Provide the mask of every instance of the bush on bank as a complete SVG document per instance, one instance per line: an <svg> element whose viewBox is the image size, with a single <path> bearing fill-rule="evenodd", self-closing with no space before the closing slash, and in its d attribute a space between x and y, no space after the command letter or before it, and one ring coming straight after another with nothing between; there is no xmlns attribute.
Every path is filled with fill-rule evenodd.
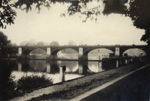
<svg viewBox="0 0 150 101"><path fill-rule="evenodd" d="M7 100L13 98L17 96L19 96L23 94L27 91L41 87L43 87L48 86L53 84L53 80L50 78L46 77L46 75L42 74L42 76L34 75L29 76L25 76L21 77L18 81L14 82L16 81L13 81L13 77L10 76L9 80L5 82L4 81L3 87L0 88L2 88L0 92L1 93L0 97L0 101L3 100Z"/></svg>
<svg viewBox="0 0 150 101"><path fill-rule="evenodd" d="M47 76L46 78L46 75L39 76L35 75L30 75L32 76L24 76L20 78L17 82L17 90L24 92L25 91L33 89L40 87L48 86L53 84L53 82L51 78L50 80Z"/></svg>
<svg viewBox="0 0 150 101"><path fill-rule="evenodd" d="M0 101L3 100L1 101L6 100L11 98L15 95L13 94L16 94L16 89L15 91L16 85L15 81L14 83L12 76L11 78L11 75L7 81L2 80L4 81L0 80Z"/></svg>

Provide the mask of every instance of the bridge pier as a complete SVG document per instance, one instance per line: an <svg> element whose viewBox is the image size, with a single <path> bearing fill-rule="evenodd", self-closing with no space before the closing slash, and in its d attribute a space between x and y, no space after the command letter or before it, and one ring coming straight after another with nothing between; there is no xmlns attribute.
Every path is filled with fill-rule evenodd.
<svg viewBox="0 0 150 101"><path fill-rule="evenodd" d="M120 56L120 48L119 47L115 47L115 56Z"/></svg>
<svg viewBox="0 0 150 101"><path fill-rule="evenodd" d="M18 71L22 71L22 65L19 61L18 64Z"/></svg>
<svg viewBox="0 0 150 101"><path fill-rule="evenodd" d="M99 61L98 64L98 72L99 72L103 71L102 66L102 61Z"/></svg>
<svg viewBox="0 0 150 101"><path fill-rule="evenodd" d="M48 60L53 60L57 59L57 56L56 55L52 55L52 54L48 56L47 57Z"/></svg>
<svg viewBox="0 0 150 101"><path fill-rule="evenodd" d="M18 56L21 56L22 54L22 48L19 47L18 50Z"/></svg>
<svg viewBox="0 0 150 101"><path fill-rule="evenodd" d="M79 74L83 74L83 67L80 63L79 66Z"/></svg>
<svg viewBox="0 0 150 101"><path fill-rule="evenodd" d="M47 65L46 72L50 73L51 67L49 63L45 64Z"/></svg>
<svg viewBox="0 0 150 101"><path fill-rule="evenodd" d="M78 60L79 64L78 62L79 66L79 74L84 74L82 73L87 72L87 62L88 58L86 54L85 56L83 53L83 50L84 52L83 47L79 47L79 53Z"/></svg>
<svg viewBox="0 0 150 101"><path fill-rule="evenodd" d="M79 74L82 74L87 73L88 68L87 64L88 66L88 62L84 57L83 55L83 59L78 61L79 70ZM86 60L83 60L84 59Z"/></svg>
<svg viewBox="0 0 150 101"><path fill-rule="evenodd" d="M80 60L83 56L83 47L79 47L79 54L78 59Z"/></svg>
<svg viewBox="0 0 150 101"><path fill-rule="evenodd" d="M79 68L79 74L83 74L83 47L79 47L79 53L78 58L79 62L78 60L79 64L78 62L79 66L78 64Z"/></svg>
<svg viewBox="0 0 150 101"><path fill-rule="evenodd" d="M20 59L26 59L26 55L23 54L23 52L22 47L19 47L18 50L17 58Z"/></svg>
<svg viewBox="0 0 150 101"><path fill-rule="evenodd" d="M51 54L51 48L48 47L46 52L47 54L46 58L50 58Z"/></svg>

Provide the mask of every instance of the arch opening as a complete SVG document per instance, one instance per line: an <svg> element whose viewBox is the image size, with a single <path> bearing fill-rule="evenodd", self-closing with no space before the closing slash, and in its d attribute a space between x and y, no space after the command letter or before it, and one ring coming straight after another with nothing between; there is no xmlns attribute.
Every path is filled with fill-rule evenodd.
<svg viewBox="0 0 150 101"><path fill-rule="evenodd" d="M122 54L122 56L130 56L134 57L145 56L146 54L146 52L141 49L137 48L133 48L125 50Z"/></svg>
<svg viewBox="0 0 150 101"><path fill-rule="evenodd" d="M88 60L100 60L100 58L108 58L110 54L114 54L114 52L108 49L104 48L100 48L92 50L88 53Z"/></svg>
<svg viewBox="0 0 150 101"><path fill-rule="evenodd" d="M78 52L76 50L69 48L65 48L67 49L63 49L57 52L57 58L60 59L78 59Z"/></svg>
<svg viewBox="0 0 150 101"><path fill-rule="evenodd" d="M46 51L44 49L38 48L36 49L35 49L30 52L29 53L30 59L46 59Z"/></svg>

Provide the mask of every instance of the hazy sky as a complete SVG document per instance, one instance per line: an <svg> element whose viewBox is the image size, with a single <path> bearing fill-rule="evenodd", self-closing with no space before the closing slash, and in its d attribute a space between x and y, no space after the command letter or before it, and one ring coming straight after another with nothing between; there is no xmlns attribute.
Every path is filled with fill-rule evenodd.
<svg viewBox="0 0 150 101"><path fill-rule="evenodd" d="M86 17L79 14L76 14L72 16L61 17L60 14L66 12L66 11L69 4L65 5L61 4L56 4L53 6L52 4L52 7L48 10L44 7L38 14L38 11L33 8L32 10L27 13L25 11L17 10L16 9L17 15L17 16L15 20L15 24L9 26L8 25L6 29L0 29L9 37L7 38L11 40L11 42L20 45L21 42L26 41L31 41L31 40L35 42L42 41L48 43L48 44L53 41L58 41L60 45L68 44L69 41L73 41L77 44L83 44L92 45L96 44L103 45L111 45L120 44L124 45L129 44L127 45L136 44L146 44L145 42L141 42L140 39L143 34L144 34L144 30L141 30L134 27L130 18L123 15L117 14L112 14L107 16L103 15L98 16L98 20L97 22L89 20L85 23L82 22L85 18ZM92 7L91 8L95 6L97 4L93 4L88 8Z"/></svg>

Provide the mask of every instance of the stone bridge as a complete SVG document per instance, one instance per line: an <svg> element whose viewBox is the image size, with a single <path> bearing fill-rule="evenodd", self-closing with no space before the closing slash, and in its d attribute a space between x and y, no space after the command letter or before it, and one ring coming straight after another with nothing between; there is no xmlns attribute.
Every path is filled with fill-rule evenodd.
<svg viewBox="0 0 150 101"><path fill-rule="evenodd" d="M19 56L28 55L29 55L31 51L35 50L36 49L42 49L46 51L47 58L55 59L55 56L56 58L58 52L64 49L72 49L76 51L77 51L78 55L79 58L77 59L83 58L87 58L89 52L95 49L99 49L104 48L112 51L113 53L114 51L115 56L122 56L123 52L124 52L129 49L137 48L142 50L146 52L147 54L147 46L145 45L99 45L91 46L85 45L87 46L0 46L0 52L3 54L17 54L18 58Z"/></svg>
<svg viewBox="0 0 150 101"><path fill-rule="evenodd" d="M58 52L64 49L72 49L76 51L77 51L78 55L78 64L79 68L78 70L80 74L81 74L87 71L88 66L87 68L88 60L87 62L88 53L93 50L95 49L99 49L103 48L108 49L112 51L116 57L122 56L123 52L124 52L129 49L132 49L137 48L142 50L148 53L147 50L147 46L145 45L107 45L97 45L95 46L0 46L0 55L5 55L8 57L6 58L11 57L12 54L16 54L17 57L15 58L19 57L18 58L26 56L25 57L30 54L30 52L36 49L42 49L46 51L47 59L54 60L55 60ZM127 59L129 58L125 59L118 59L120 58L116 59L114 64L116 68L117 67L123 63L127 64L128 63L132 60ZM52 64L52 66L47 64L48 69L49 68L54 66L55 65L57 64ZM19 71L22 66L20 62L18 65ZM102 62L101 60L98 63L100 68L101 65L102 67ZM22 58L25 59L29 59L27 58ZM109 64L111 63L107 63L105 64Z"/></svg>

